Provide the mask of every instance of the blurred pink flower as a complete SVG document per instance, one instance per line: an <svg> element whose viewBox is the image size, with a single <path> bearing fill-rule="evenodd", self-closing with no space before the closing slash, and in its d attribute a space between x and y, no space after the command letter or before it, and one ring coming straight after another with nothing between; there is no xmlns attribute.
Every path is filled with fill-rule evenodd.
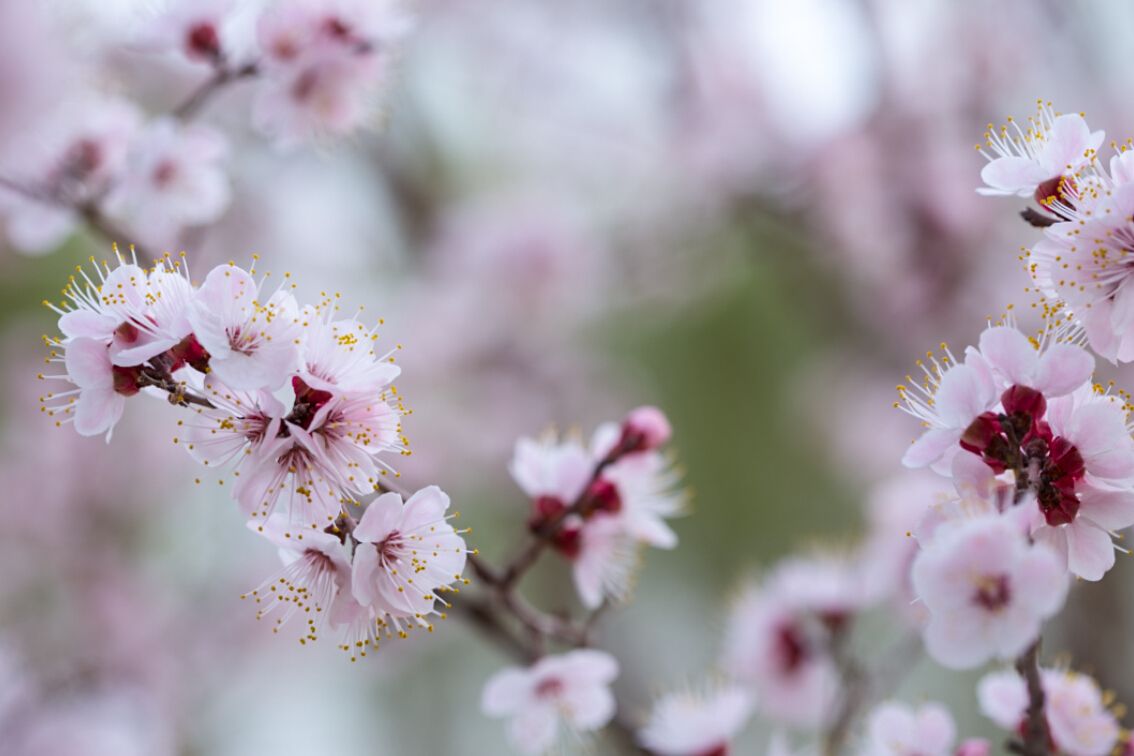
<svg viewBox="0 0 1134 756"><path fill-rule="evenodd" d="M227 141L218 131L200 124L180 125L171 118L161 118L152 123L132 142L125 171L106 196L105 207L108 214L129 221L139 237L154 245L172 245L182 228L212 223L224 213L231 199L231 189L222 163L228 154Z"/></svg>
<svg viewBox="0 0 1134 756"><path fill-rule="evenodd" d="M600 729L613 718L617 706L609 687L619 672L616 659L603 652L589 649L573 651L557 656L546 656L527 669L511 667L498 672L485 685L482 696L482 708L485 714L492 717L510 719L509 740L523 754L540 754L551 750L560 736L562 726L575 733L584 733Z"/></svg>
<svg viewBox="0 0 1134 756"><path fill-rule="evenodd" d="M262 15L256 32L263 55L260 65L265 80L261 83L252 114L257 127L286 146L323 134L342 136L358 128L375 109L375 100L392 57L394 44L410 29L409 19L390 2L363 2L359 0L338 0L328 3L305 0L286 0Z"/></svg>
<svg viewBox="0 0 1134 756"><path fill-rule="evenodd" d="M1044 713L1055 749L1070 756L1102 756L1112 752L1120 737L1121 728L1117 718L1107 707L1102 691L1091 677L1067 670L1041 669L1041 681L1045 696ZM981 679L976 691L981 711L1001 728L1015 733L1023 725L1028 701L1027 684L1014 670L992 672Z"/></svg>
<svg viewBox="0 0 1134 756"><path fill-rule="evenodd" d="M830 646L833 636L844 630L864 601L860 581L851 566L839 558L822 556L810 559L794 558L777 565L761 583L748 586L733 606L725 631L722 667L734 680L754 687L764 715L774 721L802 728L819 728L829 721L842 686Z"/></svg>
<svg viewBox="0 0 1134 756"><path fill-rule="evenodd" d="M638 740L651 753L661 756L707 756L711 754L722 756L727 753L732 739L742 730L752 713L754 702L752 696L741 687L729 686L700 695L685 693L669 694L655 703L649 721L638 733Z"/></svg>
<svg viewBox="0 0 1134 756"><path fill-rule="evenodd" d="M871 712L868 723L868 737L866 747L860 752L866 756L951 756L956 736L956 728L952 717L945 707L937 703L924 703L916 709L905 704L893 701L888 701L879 705Z"/></svg>
<svg viewBox="0 0 1134 756"><path fill-rule="evenodd" d="M1044 544L1031 545L1019 526L1006 516L991 515L953 521L939 528L914 561L912 574L915 592L931 614L924 636L929 654L944 666L969 669L994 658L1012 658L1023 652L1038 636L1043 621L1059 611L1067 594L1068 580L1056 552Z"/></svg>

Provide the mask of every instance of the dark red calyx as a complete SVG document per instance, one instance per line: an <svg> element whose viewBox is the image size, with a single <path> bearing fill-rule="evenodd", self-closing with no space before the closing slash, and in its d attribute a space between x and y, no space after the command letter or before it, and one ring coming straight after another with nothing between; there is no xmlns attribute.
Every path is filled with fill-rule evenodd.
<svg viewBox="0 0 1134 756"><path fill-rule="evenodd" d="M531 531L537 532L546 527L548 523L559 517L567 509L567 505L558 497L545 495L537 497L533 502L533 510L528 522L528 526Z"/></svg>
<svg viewBox="0 0 1134 756"><path fill-rule="evenodd" d="M1013 385L1002 394L1001 402L1006 414L1010 416L1021 414L1026 415L1035 420L1042 418L1046 412L1046 400L1042 393L1034 389L1020 385Z"/></svg>
<svg viewBox="0 0 1134 756"><path fill-rule="evenodd" d="M802 630L793 623L785 623L778 629L775 640L777 657L781 670L786 673L794 672L805 662L810 655L806 638Z"/></svg>
<svg viewBox="0 0 1134 756"><path fill-rule="evenodd" d="M292 384L295 395L295 401L291 412L286 419L289 422L307 430L318 411L330 401L333 396L330 392L309 387L299 376L293 376Z"/></svg>
<svg viewBox="0 0 1134 756"><path fill-rule="evenodd" d="M202 373L207 372L210 356L208 352L199 342L194 334L189 334L177 344L170 348L169 354L172 359L171 371L176 370L187 364L194 369Z"/></svg>
<svg viewBox="0 0 1134 756"><path fill-rule="evenodd" d="M567 558L572 560L578 557L581 551L581 528L577 526L567 526L561 528L552 536L550 540L552 546Z"/></svg>
<svg viewBox="0 0 1134 756"><path fill-rule="evenodd" d="M1081 503L1075 491L1076 485L1085 475L1085 464L1079 450L1066 439L1058 436L1051 441L1040 473L1037 494L1038 503L1047 523L1052 526L1068 524L1074 520L1079 510Z"/></svg>
<svg viewBox="0 0 1134 756"><path fill-rule="evenodd" d="M221 59L221 45L218 31L214 23L207 21L193 25L189 30L186 36L186 51L192 57L214 62Z"/></svg>
<svg viewBox="0 0 1134 756"><path fill-rule="evenodd" d="M136 394L140 391L140 381L141 367L139 366L123 367L119 366L112 366L113 386L114 391L119 394L125 396L132 396Z"/></svg>
<svg viewBox="0 0 1134 756"><path fill-rule="evenodd" d="M622 506L621 496L616 485L610 481L600 477L593 482L587 492L588 509L590 513L598 511L613 513L618 512Z"/></svg>
<svg viewBox="0 0 1134 756"><path fill-rule="evenodd" d="M116 328L114 332L114 340L120 344L133 344L137 342L140 336L140 332L137 327L128 321L125 321Z"/></svg>

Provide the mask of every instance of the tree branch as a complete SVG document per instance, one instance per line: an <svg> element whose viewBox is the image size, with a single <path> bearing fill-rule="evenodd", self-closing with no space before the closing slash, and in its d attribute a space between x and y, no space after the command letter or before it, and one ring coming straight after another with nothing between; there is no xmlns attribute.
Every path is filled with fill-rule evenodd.
<svg viewBox="0 0 1134 756"><path fill-rule="evenodd" d="M182 102L171 111L172 115L183 121L192 120L217 93L231 83L246 78L251 78L260 71L256 61L234 69L222 64L216 68L213 75L195 90Z"/></svg>
<svg viewBox="0 0 1134 756"><path fill-rule="evenodd" d="M1051 742L1045 712L1045 697L1039 667L1039 652L1041 640L1037 639L1016 661L1016 669L1027 682L1028 702L1022 732L1022 740L1010 741L1008 749L1024 756L1051 756Z"/></svg>

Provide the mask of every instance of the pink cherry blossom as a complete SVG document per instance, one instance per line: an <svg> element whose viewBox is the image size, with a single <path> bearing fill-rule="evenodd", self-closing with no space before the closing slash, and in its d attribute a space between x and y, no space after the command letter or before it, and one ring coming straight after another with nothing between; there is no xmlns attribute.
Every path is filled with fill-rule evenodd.
<svg viewBox="0 0 1134 756"><path fill-rule="evenodd" d="M877 485L868 495L867 519L868 531L862 547L861 569L866 591L871 602L891 601L896 609L913 622L924 620L924 606L916 602L910 577L910 568L918 551L918 542L914 534L932 506L939 504L947 497L948 485L940 478L929 473L917 471L904 473Z"/></svg>
<svg viewBox="0 0 1134 756"><path fill-rule="evenodd" d="M589 609L598 609L605 600L623 601L628 598L634 578L641 561L636 541L627 532L618 517L607 514L599 514L586 521L574 516L567 518L552 544L571 561L574 582L583 605Z"/></svg>
<svg viewBox="0 0 1134 756"><path fill-rule="evenodd" d="M924 636L929 654L941 664L955 668L971 668L993 658L1012 658L1023 652L1038 636L1042 622L1061 608L1069 585L1057 554L1044 544L1030 545L1018 522L1006 516L987 515L953 521L938 527L929 543L924 545L913 565L914 590L931 614Z"/></svg>
<svg viewBox="0 0 1134 756"><path fill-rule="evenodd" d="M271 394L265 391L251 392L236 391L223 384L213 373L205 377L203 384L204 394L215 408L196 408L196 418L185 421L189 429L186 449L195 460L204 466L219 469L231 464L238 470L251 459L255 459L255 453L265 441L279 436L286 411L284 405Z"/></svg>
<svg viewBox="0 0 1134 756"><path fill-rule="evenodd" d="M931 466L947 469L953 456L957 454L960 440L964 432L976 417L992 408L996 401L996 387L987 361L976 349L969 347L965 353L965 362L959 363L946 346L941 359L931 356L929 365L918 363L924 373L922 377L907 376L908 383L898 387L899 396L906 412L920 420L926 429L907 451L902 460L907 467L917 468Z"/></svg>
<svg viewBox="0 0 1134 756"><path fill-rule="evenodd" d="M312 307L304 308L302 315L304 330L301 341L299 374L307 385L319 390L378 393L388 386L401 374L401 368L392 362L393 350L380 354L374 350L378 338L377 327L369 327L355 319L332 319L336 307L327 301L321 308Z"/></svg>
<svg viewBox="0 0 1134 756"><path fill-rule="evenodd" d="M65 345L64 363L67 373L65 378L77 387L73 391L47 394L43 399L49 415L61 414L73 421L76 432L85 436L105 435L108 443L114 427L121 418L125 407L125 398L138 392L138 386L127 371L115 369L111 361L107 345L98 340L87 338L75 338ZM64 405L52 404L64 400Z"/></svg>
<svg viewBox="0 0 1134 756"><path fill-rule="evenodd" d="M1112 752L1120 737L1121 729L1115 714L1106 707L1104 696L1097 683L1090 677L1067 670L1040 669L1041 681L1045 696L1044 712L1052 740L1057 750L1070 756L1102 756ZM1004 670L985 675L978 684L977 696L981 711L998 726L1011 732L1018 732L1024 721L1029 698L1026 683L1014 670Z"/></svg>
<svg viewBox="0 0 1134 756"><path fill-rule="evenodd" d="M986 186L977 190L980 194L995 195L1035 196L1040 202L1057 190L1053 186L1041 193L1041 188L1060 179L1073 179L1096 158L1096 152L1106 136L1102 131L1091 132L1082 116L1077 114L1056 115L1049 106L1040 103L1036 117L1030 117L1026 129L1013 121L998 130L991 127L985 134L990 153L984 153L989 162L980 173Z"/></svg>
<svg viewBox="0 0 1134 756"><path fill-rule="evenodd" d="M6 216L5 232L14 246L25 253L41 253L56 248L82 221L74 205L92 201L108 189L126 168L128 147L139 127L141 118L136 106L124 101L94 97L85 97L60 103L36 125L10 141L0 153L0 174L31 192L30 194L0 187L0 212Z"/></svg>
<svg viewBox="0 0 1134 756"><path fill-rule="evenodd" d="M419 491L403 503L400 495L391 492L381 495L367 508L351 535L358 543L353 563L352 594L361 605L374 608L381 618L379 624L384 627L387 620L401 635L414 625L432 628L428 618L437 612L436 603L446 603L436 595L461 580L468 552L460 531L456 531L448 522L449 497L434 485Z"/></svg>
<svg viewBox="0 0 1134 756"><path fill-rule="evenodd" d="M686 507L686 495L676 488L680 476L660 453L652 451L626 454L604 469L594 489L604 493L607 485L614 487L604 500L605 511L613 510L626 533L636 541L658 548L671 549L677 546L678 538L665 520L684 514Z"/></svg>
<svg viewBox="0 0 1134 756"><path fill-rule="evenodd" d="M243 511L251 518L266 517L275 511L281 500L292 517L315 528L326 527L338 517L345 504L356 502L359 496L378 490L380 477L391 468L380 458L384 452L405 450L400 424L400 411L389 404L389 395L337 395L311 389L294 376L295 399L278 432L249 442L247 459L241 462L240 478L233 492ZM267 414L260 410L257 417Z"/></svg>
<svg viewBox="0 0 1134 756"><path fill-rule="evenodd" d="M266 579L259 587L243 596L257 604L257 619L277 614L273 631L278 632L296 613L303 617L304 625L299 634L300 643L315 641L328 618L340 592L350 590L351 568L344 545L337 536L321 531L308 531L295 527L284 513L278 513L264 521L248 523L249 528L262 535L278 547L281 559L285 566L281 572Z"/></svg>
<svg viewBox="0 0 1134 756"><path fill-rule="evenodd" d="M1068 219L1046 229L1044 238L1032 247L1028 255L1028 269L1038 288L1050 297L1067 303L1083 326L1091 346L1100 356L1113 362L1128 362L1134 360L1134 302L1127 259L1134 247L1134 183L1126 182L1100 194L1100 198L1090 210L1064 209Z"/></svg>
<svg viewBox="0 0 1134 756"><path fill-rule="evenodd" d="M183 227L207 224L216 221L228 207L231 197L231 189L221 164L227 153L227 143L219 132L200 124L180 125L172 119L162 118L152 123L131 144L127 169L105 198L105 209L111 216L128 221L141 238L157 244L171 244Z"/></svg>
<svg viewBox="0 0 1134 756"><path fill-rule="evenodd" d="M552 509L556 512L573 504L583 492L591 478L595 464L589 452L576 437L558 441L554 434L547 433L538 439L522 438L517 440L509 468L512 478L525 494L529 496L539 511Z"/></svg>
<svg viewBox="0 0 1134 756"><path fill-rule="evenodd" d="M257 34L263 54L262 66L264 78L254 104L253 117L257 127L287 146L321 134L344 135L358 128L374 109L397 40L409 30L408 18L387 2L340 1L328 4L302 0L287 0L260 17Z"/></svg>
<svg viewBox="0 0 1134 756"><path fill-rule="evenodd" d="M1115 557L1111 533L1134 525L1134 441L1130 436L1126 402L1116 395L1098 393L1088 386L1073 394L1053 400L1049 405L1048 420L1052 433L1058 439L1064 439L1079 456L1083 471L1073 490L1073 501L1064 486L1059 505L1046 507L1041 499L1034 533L1035 539L1048 543L1064 556L1069 570L1083 579L1098 580L1114 565Z"/></svg>
<svg viewBox="0 0 1134 756"><path fill-rule="evenodd" d="M935 703L924 703L916 709L902 703L891 701L878 705L869 716L867 742L862 752L871 756L951 756L956 736L956 729L952 716L942 705Z"/></svg>
<svg viewBox="0 0 1134 756"><path fill-rule="evenodd" d="M761 583L750 585L735 602L727 623L721 665L728 674L739 682L753 686L761 703L762 713L771 720L797 727L819 728L830 720L841 689L840 676L831 653L831 640L845 628L862 601L861 582L849 563L833 557L789 560L772 571Z"/></svg>
<svg viewBox="0 0 1134 756"><path fill-rule="evenodd" d="M257 282L250 273L232 264L223 264L212 269L196 294L189 317L196 338L209 354L209 367L226 385L239 390L276 389L286 382L299 363L299 337L301 330L297 305L290 291L280 288L264 299L261 293L262 284Z"/></svg>
<svg viewBox="0 0 1134 756"><path fill-rule="evenodd" d="M710 754L722 756L727 753L732 739L741 731L751 715L753 708L752 696L741 687L729 686L702 694L676 693L665 696L654 705L649 722L638 733L638 741L652 753L662 756L706 756Z"/></svg>
<svg viewBox="0 0 1134 756"><path fill-rule="evenodd" d="M604 727L615 716L616 704L609 686L618 674L618 664L614 658L600 650L576 650L557 656L546 656L528 668L507 668L497 673L486 683L482 697L482 710L490 717L509 719L509 739L515 748L524 754L542 754L553 749L564 728L575 733L587 733Z"/></svg>

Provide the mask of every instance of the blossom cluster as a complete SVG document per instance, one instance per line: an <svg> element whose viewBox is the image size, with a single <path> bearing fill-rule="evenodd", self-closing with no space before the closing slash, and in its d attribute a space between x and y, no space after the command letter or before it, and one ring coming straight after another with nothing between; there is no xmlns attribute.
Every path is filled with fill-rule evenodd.
<svg viewBox="0 0 1134 756"><path fill-rule="evenodd" d="M233 192L225 168L231 142L218 128L192 121L206 97L221 87L246 79L253 90L252 119L257 129L284 147L323 136L344 136L364 125L375 109L398 43L410 27L408 16L391 4L346 0L329 4L310 0L281 0L265 9L255 25L255 39L240 39L234 2L182 0L174 3L135 33L134 48L145 54L165 54L212 72L199 89L173 111L150 118L132 100L93 88L40 111L33 125L0 148L0 206L8 239L15 248L31 253L53 250L82 222L96 219L110 234L126 223L130 237L164 249L174 246L181 230L218 222L231 202Z"/></svg>
<svg viewBox="0 0 1134 756"><path fill-rule="evenodd" d="M353 510L381 488L391 469L384 456L409 453L400 422L406 410L393 383L400 373L391 352L376 352L377 329L339 314L338 297L327 297L315 304L299 305L287 274L279 286L267 286L268 277L230 263L217 266L196 286L182 260L167 259L148 269L119 257L115 266L105 262L71 280L59 305L48 303L59 315L60 337L46 339L52 350L47 360L63 371L40 376L71 387L41 396L41 409L59 425L72 424L81 435L112 435L130 397L146 393L188 410L176 440L202 466L229 472L236 482L231 491L253 529L278 546L287 563L285 571L248 595L261 605L260 615L276 612L279 626L301 610L307 621L302 638L313 640L324 621L345 633L344 648L353 651L377 643L377 636L428 626L440 599L437 594L460 582L467 552L461 533L449 525L449 498L435 486L423 489L404 502L398 493L385 492L371 502L356 524Z"/></svg>

